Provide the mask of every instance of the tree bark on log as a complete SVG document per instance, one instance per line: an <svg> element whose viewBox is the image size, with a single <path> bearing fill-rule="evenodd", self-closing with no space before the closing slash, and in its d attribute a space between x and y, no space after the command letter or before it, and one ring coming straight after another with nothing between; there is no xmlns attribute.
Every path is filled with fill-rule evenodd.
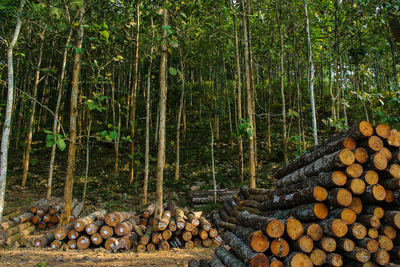
<svg viewBox="0 0 400 267"><path fill-rule="evenodd" d="M358 247L356 247L353 251L349 252L343 252L343 255L346 257L361 263L365 263L369 261L371 256L370 252L368 250Z"/></svg>
<svg viewBox="0 0 400 267"><path fill-rule="evenodd" d="M278 211L274 211L264 212L264 216L267 216L272 218L281 219L285 219L292 216L303 222L310 222L315 221L322 220L326 218L328 214L328 209L325 204L321 203L317 203L315 204L303 205L290 209Z"/></svg>
<svg viewBox="0 0 400 267"><path fill-rule="evenodd" d="M215 254L222 262L228 266L233 266L244 267L246 266L242 261L237 258L225 248L223 247L217 247L215 250Z"/></svg>
<svg viewBox="0 0 400 267"><path fill-rule="evenodd" d="M42 248L48 245L55 239L55 235L52 231L47 234L37 238L34 241L34 246L37 247Z"/></svg>
<svg viewBox="0 0 400 267"><path fill-rule="evenodd" d="M242 211L237 217L237 220L242 224L257 230L261 230L266 233L269 237L273 238L277 238L281 237L284 233L285 231L285 227L283 223L275 218L259 216L254 214L252 214L246 211Z"/></svg>
<svg viewBox="0 0 400 267"><path fill-rule="evenodd" d="M135 213L133 212L111 212L113 213L108 213L105 217L105 223L110 226L113 227L117 226L120 223L124 222L124 221L129 219L134 216Z"/></svg>
<svg viewBox="0 0 400 267"><path fill-rule="evenodd" d="M76 221L74 225L75 230L79 232L82 232L88 224L96 220L104 220L104 216L106 215L107 211L104 209L97 211L87 216Z"/></svg>

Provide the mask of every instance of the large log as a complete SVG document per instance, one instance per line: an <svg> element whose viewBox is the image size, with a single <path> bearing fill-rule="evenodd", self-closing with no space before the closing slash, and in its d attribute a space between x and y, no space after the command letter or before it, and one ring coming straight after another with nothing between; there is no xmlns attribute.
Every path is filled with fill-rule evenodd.
<svg viewBox="0 0 400 267"><path fill-rule="evenodd" d="M133 231L134 227L134 226L138 224L138 219L135 217L130 218L130 219L123 222L117 225L114 230L115 230L115 234L118 236L123 236Z"/></svg>
<svg viewBox="0 0 400 267"><path fill-rule="evenodd" d="M103 210L96 211L89 215L76 221L75 222L74 227L76 231L81 232L83 231L88 224L96 220L104 220L104 216L106 215L107 211L106 209L101 209Z"/></svg>
<svg viewBox="0 0 400 267"><path fill-rule="evenodd" d="M158 225L158 229L162 231L167 229L168 226L171 218L172 216L172 215L171 211L165 210L162 218L159 222Z"/></svg>
<svg viewBox="0 0 400 267"><path fill-rule="evenodd" d="M273 255L280 258L285 257L289 254L290 250L289 244L288 243L285 239L281 238L273 239L270 245L270 250L272 254Z"/></svg>
<svg viewBox="0 0 400 267"><path fill-rule="evenodd" d="M28 212L23 214L22 214L14 218L13 217L13 221L17 224L18 224L30 221L34 216L34 214L30 212Z"/></svg>
<svg viewBox="0 0 400 267"><path fill-rule="evenodd" d="M237 256L244 261L247 265L252 266L268 266L269 264L267 256L264 254L255 252L254 250L250 248L250 247L234 234L232 232L226 231L223 236L224 237L224 241L230 246Z"/></svg>
<svg viewBox="0 0 400 267"><path fill-rule="evenodd" d="M72 223L67 224L69 225L61 226L57 227L54 232L55 238L55 239L60 240L64 240L67 236L69 231L73 228L74 224L73 221Z"/></svg>
<svg viewBox="0 0 400 267"><path fill-rule="evenodd" d="M350 180L349 180L347 184L347 188L352 194L356 195L360 195L364 193L365 191L366 185L364 181L364 180L358 178L354 178Z"/></svg>
<svg viewBox="0 0 400 267"><path fill-rule="evenodd" d="M346 257L359 262L361 263L365 263L369 261L371 256L370 252L368 250L358 247L356 247L353 251L349 252L343 252L343 255Z"/></svg>
<svg viewBox="0 0 400 267"><path fill-rule="evenodd" d="M297 207L290 209L278 211L272 211L264 212L264 215L270 217L278 219L285 219L292 216L303 222L310 222L325 219L328 214L328 209L325 204L321 203L311 204L301 205Z"/></svg>
<svg viewBox="0 0 400 267"><path fill-rule="evenodd" d="M389 262L390 260L390 256L388 252L382 249L381 249L376 252L377 253L372 254L372 258L374 261L375 262L382 266L386 266Z"/></svg>
<svg viewBox="0 0 400 267"><path fill-rule="evenodd" d="M353 178L358 178L362 175L364 170L362 166L361 165L357 163L350 164L352 165L347 166L345 172L348 177Z"/></svg>
<svg viewBox="0 0 400 267"><path fill-rule="evenodd" d="M296 240L301 237L304 233L304 228L302 223L297 219L293 217L290 217L285 220L285 224L286 232L290 239L292 240Z"/></svg>
<svg viewBox="0 0 400 267"><path fill-rule="evenodd" d="M103 239L107 239L111 238L114 234L114 228L108 225L103 225L100 230L100 235L101 235Z"/></svg>
<svg viewBox="0 0 400 267"><path fill-rule="evenodd" d="M322 172L329 172L338 169L343 168L354 163L355 159L354 153L350 150L345 148L331 154L328 154L320 158L313 162L308 165L294 171L281 178L282 184L287 183L293 183L293 179L298 182L302 179L304 180L308 177L315 176Z"/></svg>
<svg viewBox="0 0 400 267"><path fill-rule="evenodd" d="M148 219L149 218L152 216L155 210L155 206L153 202L152 204L151 204L143 211L142 215L143 217Z"/></svg>
<svg viewBox="0 0 400 267"><path fill-rule="evenodd" d="M302 266L307 267L312 267L313 265L312 261L311 261L310 257L303 253L297 252L291 252L284 260L285 266L294 267Z"/></svg>
<svg viewBox="0 0 400 267"><path fill-rule="evenodd" d="M375 135L373 135L368 138L368 139L363 140L363 141L358 143L358 146L365 148L368 152L368 153L372 154L379 151L383 148L384 144L381 138Z"/></svg>
<svg viewBox="0 0 400 267"><path fill-rule="evenodd" d="M233 232L241 239L250 247L256 252L265 252L269 247L269 242L268 237L263 234L261 230L255 231L254 229L246 227L241 226L237 226L233 228Z"/></svg>
<svg viewBox="0 0 400 267"><path fill-rule="evenodd" d="M388 251L392 250L394 246L393 241L386 236L384 235L379 235L377 239L380 248L385 250Z"/></svg>
<svg viewBox="0 0 400 267"><path fill-rule="evenodd" d="M49 245L55 238L55 234L52 231L47 234L39 237L34 240L34 246L42 248Z"/></svg>
<svg viewBox="0 0 400 267"><path fill-rule="evenodd" d="M246 266L241 260L236 257L225 248L223 247L218 247L215 249L215 253L219 259L221 259L222 262L228 266L246 267L244 266Z"/></svg>
<svg viewBox="0 0 400 267"><path fill-rule="evenodd" d="M212 255L212 256L209 263L210 265L210 267L226 267L226 265L222 263L222 261L218 258L219 257L216 254Z"/></svg>
<svg viewBox="0 0 400 267"><path fill-rule="evenodd" d="M272 198L263 202L260 207L261 210L270 210L285 209L304 204L319 202L326 200L328 194L325 188L318 186L310 187L305 189L285 195L281 196L275 196Z"/></svg>
<svg viewBox="0 0 400 267"><path fill-rule="evenodd" d="M346 223L342 220L333 218L334 219L327 219L319 222L319 224L321 227L324 233L329 235L339 237L339 238L344 236L346 235L348 231L348 227Z"/></svg>
<svg viewBox="0 0 400 267"><path fill-rule="evenodd" d="M124 222L124 221L129 219L134 216L135 213L133 212L111 212L106 215L104 221L105 219L105 223L110 226L113 227L117 226L118 224Z"/></svg>
<svg viewBox="0 0 400 267"><path fill-rule="evenodd" d="M367 138L373 134L373 127L369 122L363 121L342 132L331 137L320 144L310 149L304 154L289 162L284 166L273 173L272 175L275 179L279 179L284 176L302 167L306 164L309 164L314 161L323 156L334 152L342 148L354 149L357 141Z"/></svg>
<svg viewBox="0 0 400 267"><path fill-rule="evenodd" d="M362 176L361 176L366 183L366 184L370 185L374 185L378 183L379 179L379 174L374 170L368 170L364 172Z"/></svg>
<svg viewBox="0 0 400 267"><path fill-rule="evenodd" d="M103 241L103 238L102 238L100 233L96 233L91 236L91 240L92 244L96 245L97 246L101 245Z"/></svg>
<svg viewBox="0 0 400 267"><path fill-rule="evenodd" d="M90 241L90 237L89 237L85 235L81 235L77 240L77 245L78 249L83 250L84 250L88 249L91 243Z"/></svg>
<svg viewBox="0 0 400 267"><path fill-rule="evenodd" d="M326 263L327 256L326 252L320 249L316 248L310 254L310 258L312 262L315 266L321 266Z"/></svg>
<svg viewBox="0 0 400 267"><path fill-rule="evenodd" d="M385 212L385 216L382 218L382 222L387 225L393 226L397 228L398 229L400 229L400 212L398 211L390 211L386 210Z"/></svg>
<svg viewBox="0 0 400 267"><path fill-rule="evenodd" d="M357 222L349 226L349 235L355 238L360 240L365 238L367 234L367 230L365 226L362 224Z"/></svg>
<svg viewBox="0 0 400 267"><path fill-rule="evenodd" d="M266 217L253 214L250 213L246 211L243 211L237 216L237 220L242 224L257 230L261 230L265 232L269 237L273 238L277 238L281 237L284 233L285 232L285 228L284 224L280 221L274 218L270 217Z"/></svg>
<svg viewBox="0 0 400 267"><path fill-rule="evenodd" d="M98 232L100 228L104 225L104 220L99 220L88 224L85 229L85 231L88 235L92 235Z"/></svg>

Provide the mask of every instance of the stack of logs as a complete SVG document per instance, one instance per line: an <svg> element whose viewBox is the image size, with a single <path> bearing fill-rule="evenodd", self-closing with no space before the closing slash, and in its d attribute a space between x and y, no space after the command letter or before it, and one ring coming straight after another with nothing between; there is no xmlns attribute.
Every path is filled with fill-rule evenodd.
<svg viewBox="0 0 400 267"><path fill-rule="evenodd" d="M189 194L190 200L193 206L200 206L206 204L214 203L214 197L216 194L216 202L221 203L222 203L224 198L235 195L239 194L239 190L235 189L220 189L216 190L216 192L213 190L198 190L190 191Z"/></svg>
<svg viewBox="0 0 400 267"><path fill-rule="evenodd" d="M14 244L22 238L34 232L36 228L42 229L54 227L59 222L60 216L63 206L61 199L56 197L54 197L49 200L45 199L41 199L30 206L27 210L23 209L15 209L4 212L9 214L2 217L2 222L0 226L0 245L6 244L10 246ZM74 199L72 203L71 221L78 217L83 208L83 203L78 203L78 199Z"/></svg>
<svg viewBox="0 0 400 267"><path fill-rule="evenodd" d="M400 133L383 123L374 128L369 122L364 121L343 132L335 135L285 165L272 174L277 181L276 189L266 189L242 187L238 196L226 199L218 213L213 214L213 220L223 233L223 239L230 248L218 247L210 262L211 266L320 266L324 265L337 266L400 266L393 263L400 260L400 155Z"/></svg>
<svg viewBox="0 0 400 267"><path fill-rule="evenodd" d="M40 237L34 241L34 246L39 247L49 246L54 249L77 249L84 250L90 247L103 247L108 250L118 251L119 250L133 250L139 252L152 252L158 249L163 250L168 250L171 248L192 248L196 246L210 247L213 243L220 245L222 241L217 232L207 220L202 216L201 212L194 212L177 207L172 201L164 211L162 219L156 224L153 215L156 206L152 204L138 216L133 212L114 212L108 213L105 209L97 211L83 218L77 220L65 226L59 227L54 231Z"/></svg>

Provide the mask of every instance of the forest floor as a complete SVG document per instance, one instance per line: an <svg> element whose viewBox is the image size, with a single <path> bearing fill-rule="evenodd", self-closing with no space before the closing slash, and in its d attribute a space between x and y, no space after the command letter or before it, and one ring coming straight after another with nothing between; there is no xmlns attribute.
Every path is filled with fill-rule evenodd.
<svg viewBox="0 0 400 267"><path fill-rule="evenodd" d="M108 252L104 249L99 249L80 251L56 251L47 249L25 248L9 248L11 249L0 248L0 266L86 266L174 266L187 266L190 259L209 259L214 251L210 248L197 248L188 250L184 249L180 249L167 251L162 251L151 253L138 253L134 252L112 253Z"/></svg>

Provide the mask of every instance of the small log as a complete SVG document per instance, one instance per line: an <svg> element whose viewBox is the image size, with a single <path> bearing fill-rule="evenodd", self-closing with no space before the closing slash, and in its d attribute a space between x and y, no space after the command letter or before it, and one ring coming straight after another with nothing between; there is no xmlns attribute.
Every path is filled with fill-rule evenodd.
<svg viewBox="0 0 400 267"><path fill-rule="evenodd" d="M222 263L222 262L218 257L216 254L213 254L210 260L210 267L226 267L226 265Z"/></svg>
<svg viewBox="0 0 400 267"><path fill-rule="evenodd" d="M369 228L367 232L368 237L374 239L378 238L379 234L378 230L375 228Z"/></svg>
<svg viewBox="0 0 400 267"><path fill-rule="evenodd" d="M396 229L400 229L400 212L398 211L387 211L386 209L385 214L386 215L382 218L382 222L386 225L388 225L398 228Z"/></svg>
<svg viewBox="0 0 400 267"><path fill-rule="evenodd" d="M30 234L34 231L35 231L36 227L35 226L31 226L22 230L18 233L14 235L8 237L6 241L7 246L11 246L16 242L20 240L21 238Z"/></svg>
<svg viewBox="0 0 400 267"><path fill-rule="evenodd" d="M81 234L74 229L71 229L68 233L68 238L71 239L77 239L79 236Z"/></svg>
<svg viewBox="0 0 400 267"><path fill-rule="evenodd" d="M336 267L340 267L343 266L343 260L342 256L336 253L328 253L327 256L327 265Z"/></svg>
<svg viewBox="0 0 400 267"><path fill-rule="evenodd" d="M146 230L144 235L140 237L140 244L145 245L147 245L150 241L152 236L153 228L151 226L147 226Z"/></svg>
<svg viewBox="0 0 400 267"><path fill-rule="evenodd" d="M337 244L337 243L335 239L329 236L324 236L323 238L316 243L316 246L321 249L327 252L333 252L336 250Z"/></svg>
<svg viewBox="0 0 400 267"><path fill-rule="evenodd" d="M323 237L323 233L322 229L320 225L316 223L311 223L307 224L304 224L305 234L311 237L313 241L317 241L321 239Z"/></svg>
<svg viewBox="0 0 400 267"><path fill-rule="evenodd" d="M26 212L28 213L25 213L14 218L13 217L13 221L17 224L19 224L30 221L34 216L34 214L30 212Z"/></svg>
<svg viewBox="0 0 400 267"><path fill-rule="evenodd" d="M42 248L49 245L55 238L55 234L52 231L47 234L39 237L34 240L34 246L37 247Z"/></svg>
<svg viewBox="0 0 400 267"><path fill-rule="evenodd" d="M183 228L187 231L191 231L195 228L194 227L191 223L187 222L185 225L185 228Z"/></svg>
<svg viewBox="0 0 400 267"><path fill-rule="evenodd" d="M366 249L371 253L373 253L377 252L380 246L378 241L374 239L368 238L364 238L364 239L355 241L358 247L360 247Z"/></svg>
<svg viewBox="0 0 400 267"><path fill-rule="evenodd" d="M270 244L267 236L263 234L261 230L255 231L251 228L239 226L238 226L233 229L234 233L256 252L264 252L268 249Z"/></svg>
<svg viewBox="0 0 400 267"><path fill-rule="evenodd" d="M304 233L304 228L302 223L297 219L293 217L289 217L289 218L285 220L285 226L287 234L291 240L296 240L301 237Z"/></svg>
<svg viewBox="0 0 400 267"><path fill-rule="evenodd" d="M48 225L44 222L42 221L38 223L37 227L40 229L45 229L47 226Z"/></svg>
<svg viewBox="0 0 400 267"><path fill-rule="evenodd" d="M167 229L162 232L162 236L164 240L169 240L172 236L172 232L168 229Z"/></svg>
<svg viewBox="0 0 400 267"><path fill-rule="evenodd" d="M91 238L91 243L97 246L101 245L101 244L103 241L103 239L100 233L96 233L92 235Z"/></svg>
<svg viewBox="0 0 400 267"><path fill-rule="evenodd" d="M365 238L367 234L367 230L365 226L362 224L357 222L349 226L349 232L350 236L354 237L355 238L360 240Z"/></svg>
<svg viewBox="0 0 400 267"><path fill-rule="evenodd" d="M71 217L72 215L75 219L78 218L82 211L84 207L82 201L81 203L77 203L73 208L72 210L71 208ZM102 214L98 219L103 219ZM72 208L72 205L71 206Z"/></svg>
<svg viewBox="0 0 400 267"><path fill-rule="evenodd" d="M356 221L357 217L357 214L352 210L348 208L339 208L329 211L328 217L329 219L333 218L337 218L342 220L348 225L352 224Z"/></svg>
<svg viewBox="0 0 400 267"><path fill-rule="evenodd" d="M60 214L54 214L56 215L52 215L50 219L50 222L54 224L58 224L60 220Z"/></svg>
<svg viewBox="0 0 400 267"><path fill-rule="evenodd" d="M381 249L374 253L372 254L372 258L374 262L375 262L382 266L387 266L385 265L389 264L390 258L390 256L388 252L382 249Z"/></svg>
<svg viewBox="0 0 400 267"><path fill-rule="evenodd" d="M108 225L105 225L101 227L100 232L99 232L101 236L103 239L107 239L111 238L114 234L114 228Z"/></svg>
<svg viewBox="0 0 400 267"><path fill-rule="evenodd" d="M356 161L362 164L368 161L369 157L368 152L365 148L361 147L357 147L354 152Z"/></svg>
<svg viewBox="0 0 400 267"><path fill-rule="evenodd" d="M44 215L42 219L43 222L48 223L49 223L52 216L48 213Z"/></svg>
<svg viewBox="0 0 400 267"><path fill-rule="evenodd" d="M290 250L289 244L288 243L285 239L281 238L276 238L278 239L273 239L270 245L270 250L273 255L280 258L285 257L289 254Z"/></svg>
<svg viewBox="0 0 400 267"><path fill-rule="evenodd" d="M284 267L284 266L283 262L276 258L277 257L271 256L267 259L269 259L269 266L272 267Z"/></svg>
<svg viewBox="0 0 400 267"><path fill-rule="evenodd" d="M150 243L146 245L146 250L151 253L156 251L156 247L155 244L151 243Z"/></svg>
<svg viewBox="0 0 400 267"><path fill-rule="evenodd" d="M355 178L360 178L363 173L363 168L360 164L356 163L354 163L346 167L346 174L348 177Z"/></svg>
<svg viewBox="0 0 400 267"><path fill-rule="evenodd" d="M134 227L134 226L138 224L138 219L135 217L130 218L130 219L123 222L117 225L114 230L116 235L119 236L123 236L133 231Z"/></svg>
<svg viewBox="0 0 400 267"><path fill-rule="evenodd" d="M98 232L100 228L104 225L104 220L99 220L88 224L85 229L85 231L88 235L92 235Z"/></svg>
<svg viewBox="0 0 400 267"><path fill-rule="evenodd" d="M371 185L366 187L366 189L364 193L361 197L363 203L367 203L371 204L376 203L385 199L386 195L386 191L384 187L381 185L377 184L375 185Z"/></svg>
<svg viewBox="0 0 400 267"><path fill-rule="evenodd" d="M72 250L77 249L77 243L76 241L78 240L69 240L67 243L68 248Z"/></svg>
<svg viewBox="0 0 400 267"><path fill-rule="evenodd" d="M362 200L358 197L352 197L352 201L350 205L349 204L348 208L354 211L357 215L361 213L363 209L363 204Z"/></svg>
<svg viewBox="0 0 400 267"><path fill-rule="evenodd" d="M164 240L159 244L159 248L164 251L168 251L170 249L170 245L169 245L168 241Z"/></svg>
<svg viewBox="0 0 400 267"><path fill-rule="evenodd" d="M60 240L64 240L67 236L69 231L73 228L74 224L75 223L69 223L68 225L64 226L60 226L56 228L54 232L55 236L55 239Z"/></svg>
<svg viewBox="0 0 400 267"><path fill-rule="evenodd" d="M389 251L391 251L392 250L394 246L393 241L386 236L384 235L379 235L377 239L379 244L379 247L384 250Z"/></svg>
<svg viewBox="0 0 400 267"><path fill-rule="evenodd" d="M110 226L113 227L117 226L118 224L124 222L124 221L129 219L134 216L135 213L133 212L111 212L113 213L108 213L105 217L105 223Z"/></svg>
<svg viewBox="0 0 400 267"><path fill-rule="evenodd" d="M28 207L27 211L28 211L33 214L36 214L38 208L38 204L39 205L44 202L46 202L49 200L45 199L39 199L38 201L33 204L29 207Z"/></svg>
<svg viewBox="0 0 400 267"><path fill-rule="evenodd" d="M368 169L372 169L379 170L381 171L386 169L388 164L387 158L386 158L385 154L378 152L376 152L370 156L370 158L366 164L366 166Z"/></svg>
<svg viewBox="0 0 400 267"><path fill-rule="evenodd" d="M310 258L312 263L316 266L321 266L326 263L327 256L326 252L320 249L316 248L310 254Z"/></svg>
<svg viewBox="0 0 400 267"><path fill-rule="evenodd" d="M293 246L295 250L301 252L305 253L309 253L313 250L314 246L314 242L312 238L311 237L307 235L304 235L292 243Z"/></svg>
<svg viewBox="0 0 400 267"><path fill-rule="evenodd" d="M344 237L342 238L338 238L336 241L337 245L337 249L340 251L350 252L354 250L355 246L355 245L354 241L348 238L344 238Z"/></svg>
<svg viewBox="0 0 400 267"><path fill-rule="evenodd" d="M382 219L385 213L382 207L371 205L365 207L363 212L364 214L373 215L377 217L378 219Z"/></svg>
<svg viewBox="0 0 400 267"><path fill-rule="evenodd" d="M348 231L348 227L346 223L342 220L340 219L336 219L332 218L334 219L328 219L318 222L318 223L321 227L324 233L329 235L338 237L342 237L346 235Z"/></svg>
<svg viewBox="0 0 400 267"><path fill-rule="evenodd" d="M89 247L91 242L90 241L90 237L89 237L85 235L81 235L77 240L77 245L78 249L83 250L89 249L87 248ZM107 245L105 245L106 247L107 249ZM107 241L106 242L107 244Z"/></svg>
<svg viewBox="0 0 400 267"><path fill-rule="evenodd" d="M376 228L380 227L381 224L379 218L374 215L359 215L358 218L358 222L362 223L363 225L367 227Z"/></svg>
<svg viewBox="0 0 400 267"><path fill-rule="evenodd" d="M136 246L136 251L139 253L144 253L146 251L147 247L145 245L139 244ZM162 241L165 242L168 244L168 242L166 241ZM161 250L161 247L160 248Z"/></svg>
<svg viewBox="0 0 400 267"><path fill-rule="evenodd" d="M374 185L378 183L379 179L379 174L374 170L368 170L364 172L362 176L363 180L369 185Z"/></svg>
<svg viewBox="0 0 400 267"><path fill-rule="evenodd" d="M171 232L175 232L177 229L176 221L175 217L172 217L168 226L168 228Z"/></svg>
<svg viewBox="0 0 400 267"><path fill-rule="evenodd" d="M278 211L263 212L265 216L272 217L278 219L285 219L292 215L294 217L298 219L303 222L310 222L320 220L322 220L326 218L328 214L328 209L325 204L321 203L315 203L313 204L301 205L297 207L290 209Z"/></svg>
<svg viewBox="0 0 400 267"><path fill-rule="evenodd" d="M397 236L397 232L395 228L391 226L387 225L384 226L379 229L382 235L384 235L388 237L389 239L394 240L396 237Z"/></svg>
<svg viewBox="0 0 400 267"><path fill-rule="evenodd" d="M53 249L60 249L63 243L64 242L56 239L52 241L50 245L50 248Z"/></svg>
<svg viewBox="0 0 400 267"><path fill-rule="evenodd" d="M346 207L350 205L352 200L352 196L351 192L344 188L334 188L329 191L327 201L331 207Z"/></svg>
<svg viewBox="0 0 400 267"><path fill-rule="evenodd" d="M217 235L218 237L218 231L216 229L212 228L211 228L209 232L209 236L212 238L216 237ZM191 234L193 231L192 229Z"/></svg>
<svg viewBox="0 0 400 267"><path fill-rule="evenodd" d="M305 254L298 252L292 252L284 259L285 265L285 266L296 267L298 266L311 267L313 266L313 264L310 258L310 257Z"/></svg>
<svg viewBox="0 0 400 267"><path fill-rule="evenodd" d="M36 225L40 223L41 221L41 217L37 215L35 215L35 217L34 215L30 221L34 224Z"/></svg>
<svg viewBox="0 0 400 267"><path fill-rule="evenodd" d="M142 216L143 217L148 219L149 218L152 216L155 210L155 204L153 203L151 204L143 211Z"/></svg>
<svg viewBox="0 0 400 267"><path fill-rule="evenodd" d="M390 190L386 190L386 195L384 201L386 203L392 203L394 200L394 191ZM397 190L396 192L398 192Z"/></svg>
<svg viewBox="0 0 400 267"><path fill-rule="evenodd" d="M76 231L81 232L86 228L86 226L96 220L104 220L104 216L106 215L107 211L108 210L103 209L98 211L97 211L87 216L76 221L75 222L74 227Z"/></svg>
<svg viewBox="0 0 400 267"><path fill-rule="evenodd" d="M389 163L391 161L393 156L391 151L386 147L383 147L379 152L383 154L384 154L384 155L386 158Z"/></svg>
<svg viewBox="0 0 400 267"><path fill-rule="evenodd" d="M365 181L359 178L354 178L350 180L349 180L346 187L352 194L356 195L360 195L364 193L365 191L366 186Z"/></svg>
<svg viewBox="0 0 400 267"><path fill-rule="evenodd" d="M113 250L116 245L117 245L118 241L118 239L113 237L110 237L110 238L106 240L104 245L107 251L108 250Z"/></svg>
<svg viewBox="0 0 400 267"><path fill-rule="evenodd" d="M375 127L375 131L378 136L382 138L386 139L390 137L390 131L391 131L390 127L386 124L381 123L383 124L379 124Z"/></svg>
<svg viewBox="0 0 400 267"><path fill-rule="evenodd" d="M371 256L370 252L368 250L358 247L356 247L353 251L349 252L343 252L343 255L346 257L361 263L365 263L369 261Z"/></svg>
<svg viewBox="0 0 400 267"><path fill-rule="evenodd" d="M396 131L398 130L392 129L390 133L390 135L387 140L388 144L395 147L400 147L400 132Z"/></svg>
<svg viewBox="0 0 400 267"><path fill-rule="evenodd" d="M215 254L216 254L218 258L222 260L222 262L228 266L233 266L244 267L246 266L241 260L236 257L225 248L223 247L217 247L215 250Z"/></svg>
<svg viewBox="0 0 400 267"><path fill-rule="evenodd" d="M203 229L206 231L210 231L211 227L211 225L202 215L199 219L200 223L200 225L202 228Z"/></svg>
<svg viewBox="0 0 400 267"><path fill-rule="evenodd" d="M51 207L50 208L48 212L50 215L54 215L55 214L60 213L63 207L63 205L61 202L60 204L54 205Z"/></svg>
<svg viewBox="0 0 400 267"><path fill-rule="evenodd" d="M188 213L187 214L188 222L192 224L193 226L198 227L200 224L199 217L201 217L201 213L196 213L190 212Z"/></svg>
<svg viewBox="0 0 400 267"><path fill-rule="evenodd" d="M265 232L269 237L273 238L277 238L281 237L284 233L285 231L285 227L283 223L281 221L274 218L269 217L265 217L249 213L250 212L244 211L237 216L237 220L242 224L257 230L261 230Z"/></svg>
<svg viewBox="0 0 400 267"><path fill-rule="evenodd" d="M167 229L168 226L172 215L170 211L166 210L163 215L162 219L159 221L158 225L158 229L162 231Z"/></svg>

